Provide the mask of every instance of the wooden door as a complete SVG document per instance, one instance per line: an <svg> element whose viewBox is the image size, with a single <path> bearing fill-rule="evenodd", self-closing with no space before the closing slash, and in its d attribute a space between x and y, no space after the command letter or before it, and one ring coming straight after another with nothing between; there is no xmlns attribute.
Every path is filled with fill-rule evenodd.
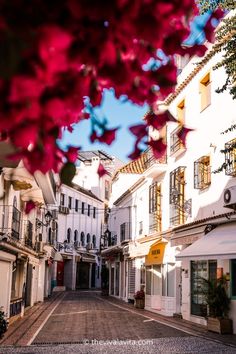
<svg viewBox="0 0 236 354"><path fill-rule="evenodd" d="M59 261L61 262L57 262L57 286L64 286L64 261Z"/></svg>

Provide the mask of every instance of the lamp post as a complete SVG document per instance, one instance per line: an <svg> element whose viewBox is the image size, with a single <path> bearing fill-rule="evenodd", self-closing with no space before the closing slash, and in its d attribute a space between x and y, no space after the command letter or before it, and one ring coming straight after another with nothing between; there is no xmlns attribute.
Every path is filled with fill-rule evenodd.
<svg viewBox="0 0 236 354"><path fill-rule="evenodd" d="M53 217L51 212L50 211L46 211L48 212L44 215L45 222L42 221L37 219L36 222L36 227L37 229L42 227L43 226L47 227L49 226L51 221Z"/></svg>

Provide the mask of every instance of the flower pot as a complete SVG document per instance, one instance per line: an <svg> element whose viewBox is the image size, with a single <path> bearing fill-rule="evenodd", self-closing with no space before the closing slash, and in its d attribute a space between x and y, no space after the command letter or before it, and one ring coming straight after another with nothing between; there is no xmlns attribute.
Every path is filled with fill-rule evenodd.
<svg viewBox="0 0 236 354"><path fill-rule="evenodd" d="M224 334L232 334L232 321L231 319L221 318L208 317L207 320L207 327L208 331L217 332L215 333Z"/></svg>
<svg viewBox="0 0 236 354"><path fill-rule="evenodd" d="M143 299L135 299L134 307L135 305L135 307L140 309L144 309L145 305L145 300Z"/></svg>

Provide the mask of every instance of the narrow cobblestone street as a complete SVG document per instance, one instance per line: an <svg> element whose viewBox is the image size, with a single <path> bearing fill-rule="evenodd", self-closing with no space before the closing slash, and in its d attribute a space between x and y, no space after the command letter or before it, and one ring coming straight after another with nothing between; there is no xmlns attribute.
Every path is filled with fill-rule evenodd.
<svg viewBox="0 0 236 354"><path fill-rule="evenodd" d="M125 353L236 353L236 346L217 340L217 336L207 338L196 326L196 331L188 327L182 328L166 320L167 325L163 324L163 321L156 319L154 314L144 310L137 310L129 305L111 298L101 297L99 292L80 291L82 292L70 292L59 294L53 299L39 306L35 311L11 326L0 347L0 354L12 353Z"/></svg>

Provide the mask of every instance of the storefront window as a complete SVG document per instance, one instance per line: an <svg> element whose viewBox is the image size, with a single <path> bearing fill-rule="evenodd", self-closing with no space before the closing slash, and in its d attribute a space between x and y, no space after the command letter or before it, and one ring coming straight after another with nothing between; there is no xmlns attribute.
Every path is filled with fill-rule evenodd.
<svg viewBox="0 0 236 354"><path fill-rule="evenodd" d="M217 265L217 261L191 261L191 314L204 317L207 315L207 306L205 302L204 295L204 287L203 278L212 280L216 278Z"/></svg>
<svg viewBox="0 0 236 354"><path fill-rule="evenodd" d="M167 264L163 264L162 267L162 296L166 296L173 297L175 296L175 264L173 263L169 263Z"/></svg>
<svg viewBox="0 0 236 354"><path fill-rule="evenodd" d="M142 263L140 270L140 285L145 285L145 267Z"/></svg>
<svg viewBox="0 0 236 354"><path fill-rule="evenodd" d="M149 266L147 267L146 268L146 293L147 295L151 295L151 279L152 278L151 274L152 276L151 269L153 267Z"/></svg>
<svg viewBox="0 0 236 354"><path fill-rule="evenodd" d="M154 265L153 268L153 288L152 295L160 295L161 293L161 265Z"/></svg>

